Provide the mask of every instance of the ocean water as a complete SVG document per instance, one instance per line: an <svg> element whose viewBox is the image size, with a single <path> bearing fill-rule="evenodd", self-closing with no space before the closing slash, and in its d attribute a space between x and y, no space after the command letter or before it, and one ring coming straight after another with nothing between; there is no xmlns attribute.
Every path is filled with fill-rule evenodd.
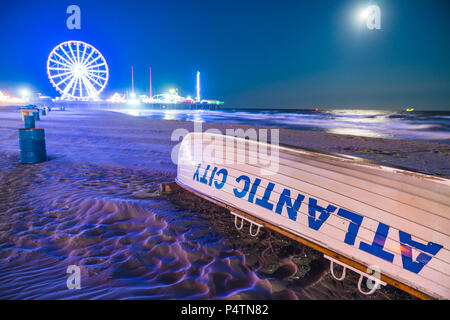
<svg viewBox="0 0 450 320"><path fill-rule="evenodd" d="M299 110L243 110L239 109L219 110L173 110L169 109L161 110L130 108L125 108L117 110L131 115L159 119L226 123L315 131L322 131L337 134L341 134L380 138L401 139L450 143L450 111L415 111L411 112L401 111L369 110L327 110L321 111Z"/></svg>

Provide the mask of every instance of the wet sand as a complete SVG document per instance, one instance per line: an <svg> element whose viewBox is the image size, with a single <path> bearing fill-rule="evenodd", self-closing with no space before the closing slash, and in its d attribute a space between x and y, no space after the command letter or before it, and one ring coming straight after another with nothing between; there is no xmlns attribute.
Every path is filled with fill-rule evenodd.
<svg viewBox="0 0 450 320"><path fill-rule="evenodd" d="M177 128L194 129L190 122L138 118L114 112L83 110L52 111L37 124L46 130L47 151L50 161L33 165L21 165L19 159L17 129L23 126L16 108L0 108L0 298L5 299L222 299L414 299L389 285L368 298L357 291L357 276L351 271L344 282L333 281L328 271L328 266L319 253L266 229L257 239L235 229L233 220L227 211L181 190L173 194L158 194L159 183L174 181L176 166L170 161L170 154L177 141L170 141L171 132ZM445 144L368 138L280 129L280 142L330 152L343 153L449 177L449 146ZM81 266L81 290L68 290L66 268L73 264ZM224 131L238 126L218 124L204 124L202 129L215 128Z"/></svg>

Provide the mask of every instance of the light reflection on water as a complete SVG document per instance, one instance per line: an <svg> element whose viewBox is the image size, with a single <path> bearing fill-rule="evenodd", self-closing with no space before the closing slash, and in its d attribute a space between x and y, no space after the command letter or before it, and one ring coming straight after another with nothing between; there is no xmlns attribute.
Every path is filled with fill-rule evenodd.
<svg viewBox="0 0 450 320"><path fill-rule="evenodd" d="M450 143L450 112L446 111L436 112L416 112L412 113L375 110L329 110L316 112L305 110L297 111L283 110L279 111L271 110L260 111L254 110L187 110L183 109L173 110L131 109L120 109L116 111L136 116L156 119L238 124L313 131L323 131L336 134L354 135L368 137L435 141Z"/></svg>
<svg viewBox="0 0 450 320"><path fill-rule="evenodd" d="M327 132L335 134L348 135L379 138L390 138L387 135L370 130L351 128L336 128L332 129L328 129Z"/></svg>

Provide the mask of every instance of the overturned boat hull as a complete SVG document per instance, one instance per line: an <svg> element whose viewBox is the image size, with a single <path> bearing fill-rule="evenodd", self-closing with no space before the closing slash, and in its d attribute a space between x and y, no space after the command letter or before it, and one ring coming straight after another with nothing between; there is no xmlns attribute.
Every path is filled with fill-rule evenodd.
<svg viewBox="0 0 450 320"><path fill-rule="evenodd" d="M236 228L242 228L245 220L250 223L252 235L256 236L260 228L268 227L322 252L334 264L339 264L361 274L360 287L363 276L373 280L376 285L390 284L422 298L450 299L450 293L450 236L450 180L368 162L345 156L332 155L258 142L235 137L204 133L189 133L180 144L176 184L229 209L235 216Z"/></svg>

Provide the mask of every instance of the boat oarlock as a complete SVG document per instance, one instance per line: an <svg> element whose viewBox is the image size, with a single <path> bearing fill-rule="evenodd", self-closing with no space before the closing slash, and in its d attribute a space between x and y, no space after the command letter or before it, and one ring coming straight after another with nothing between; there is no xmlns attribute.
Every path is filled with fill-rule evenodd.
<svg viewBox="0 0 450 320"><path fill-rule="evenodd" d="M244 220L250 223L249 232L250 235L254 237L258 236L259 233L261 228L263 227L263 225L255 222L240 215L236 213L232 212L230 212L235 218L235 226L238 231L242 230L244 225ZM252 230L254 225L257 227L256 232L253 232ZM240 226L238 226L238 218L241 219L240 222Z"/></svg>
<svg viewBox="0 0 450 320"><path fill-rule="evenodd" d="M365 295L369 295L373 294L376 290L380 288L380 285L386 286L388 284L385 282L380 280L380 272L378 266L373 266L366 269L372 273L366 273L359 270L339 261L326 255L323 257L330 261L330 272L333 278L339 281L345 280L346 274L346 268L353 271L360 275L358 283L358 291ZM343 267L341 277L336 277L334 270L334 264L337 264ZM371 290L365 292L362 288L362 282L364 278L367 278L366 286Z"/></svg>

